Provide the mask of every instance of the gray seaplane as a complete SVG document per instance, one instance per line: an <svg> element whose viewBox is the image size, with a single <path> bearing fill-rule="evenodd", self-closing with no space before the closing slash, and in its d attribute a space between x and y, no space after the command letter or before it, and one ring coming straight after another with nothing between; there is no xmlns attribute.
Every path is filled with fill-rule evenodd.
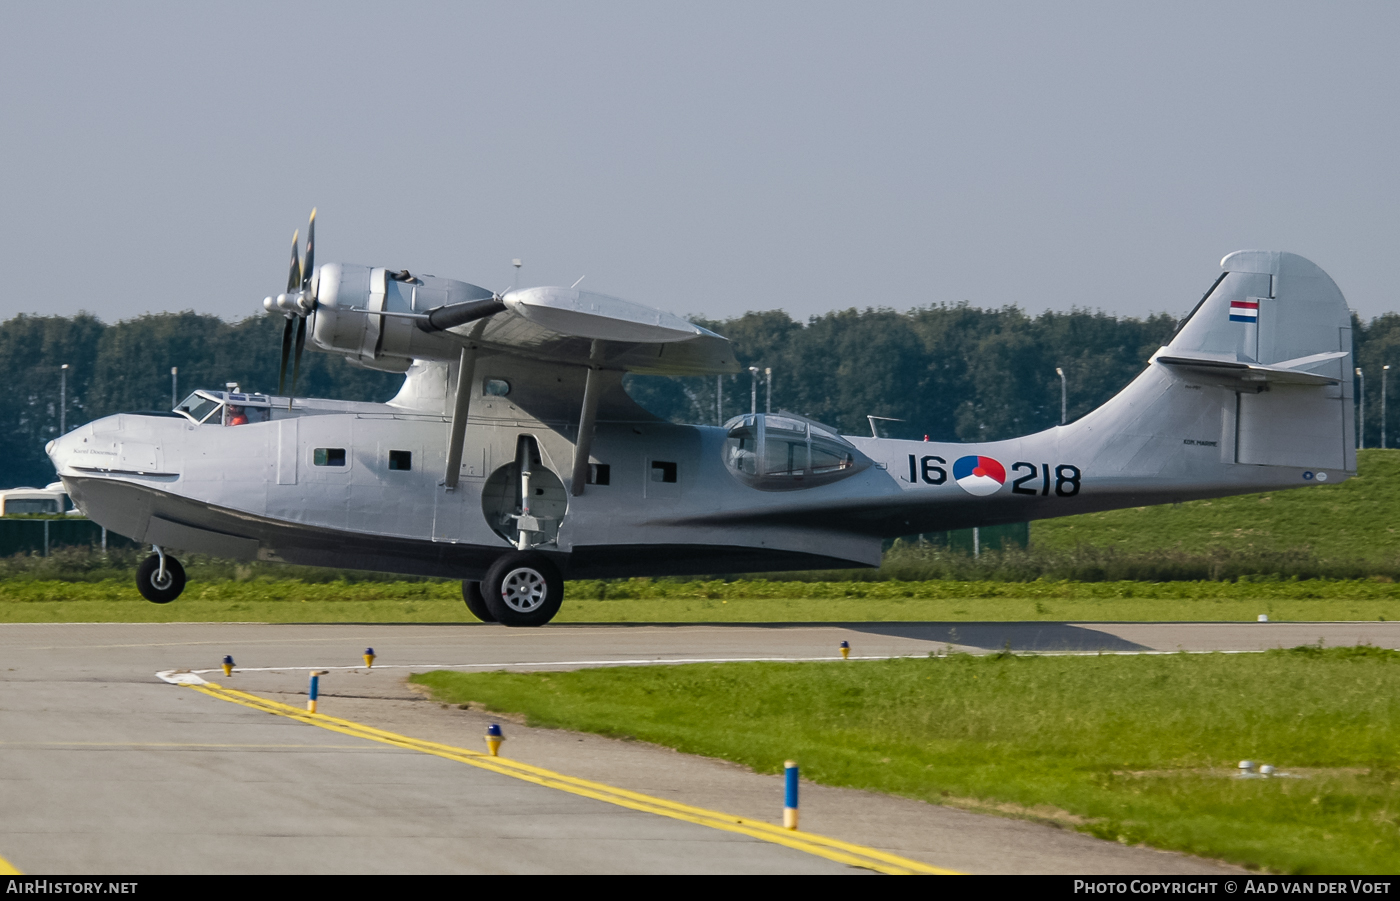
<svg viewBox="0 0 1400 901"><path fill-rule="evenodd" d="M1139 376L1105 405L1072 423L1011 440L966 444L850 436L796 413L742 414L720 426L676 425L649 414L623 391L625 373L700 376L741 371L727 339L662 310L574 288L535 287L499 293L460 281L341 262L314 266L314 212L303 257L294 236L287 292L263 302L268 313L285 317L281 382L277 395L198 390L170 413L117 414L91 422L49 443L46 448L72 500L96 523L154 547L137 572L138 589L152 602L167 603L181 594L186 576L171 549L219 556L462 579L465 603L475 617L516 627L547 624L560 608L566 579L773 571L878 565L885 537L1011 523L1092 511L1338 482L1355 471L1350 317L1342 293L1322 269L1290 252L1240 251L1223 258L1221 275ZM300 358L308 339L314 350L341 355L355 365L406 375L397 396L383 404L295 397ZM285 390L286 364L294 346L292 391Z"/></svg>

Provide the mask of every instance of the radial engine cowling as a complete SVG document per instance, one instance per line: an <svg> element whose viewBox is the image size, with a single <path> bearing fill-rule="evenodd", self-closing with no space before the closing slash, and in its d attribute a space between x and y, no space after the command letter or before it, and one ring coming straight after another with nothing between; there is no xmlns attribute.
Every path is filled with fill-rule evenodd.
<svg viewBox="0 0 1400 901"><path fill-rule="evenodd" d="M392 372L405 372L414 359L456 361L461 346L442 334L420 330L412 318L374 315L378 313L423 313L443 305L492 297L491 291L460 281L423 275L402 281L384 268L374 268L352 264L332 263L319 267L313 289L317 303L310 322L311 342L325 351L343 354L355 365Z"/></svg>

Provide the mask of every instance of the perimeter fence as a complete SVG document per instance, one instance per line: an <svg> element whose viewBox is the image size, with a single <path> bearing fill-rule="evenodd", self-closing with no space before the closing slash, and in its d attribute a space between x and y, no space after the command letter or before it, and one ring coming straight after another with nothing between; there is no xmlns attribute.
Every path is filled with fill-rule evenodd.
<svg viewBox="0 0 1400 901"><path fill-rule="evenodd" d="M138 543L129 538L109 531L95 522L83 517L0 517L0 558L21 554L38 554L44 556L59 548L87 547L101 550L137 548Z"/></svg>

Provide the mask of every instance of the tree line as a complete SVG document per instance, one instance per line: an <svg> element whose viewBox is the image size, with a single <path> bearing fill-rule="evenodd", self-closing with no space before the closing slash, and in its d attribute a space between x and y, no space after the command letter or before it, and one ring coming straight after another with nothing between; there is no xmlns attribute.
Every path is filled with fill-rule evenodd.
<svg viewBox="0 0 1400 901"><path fill-rule="evenodd" d="M995 440L1035 431L1059 423L1062 387L1056 368L1064 370L1070 420L1098 406L1140 372L1148 356L1170 336L1177 322L1166 314L1137 319L1083 311L1028 316L1016 308L985 310L962 304L921 308L905 312L875 309L837 311L799 323L780 311L751 313L731 320L699 323L732 339L740 364L773 370L772 409L797 412L836 427L846 434L869 434L868 415L900 420L882 425L885 436L958 441ZM630 379L629 391L648 408L675 421L713 422L752 409L754 376L748 372L726 378ZM766 374L759 371L758 410L768 407Z"/></svg>
<svg viewBox="0 0 1400 901"><path fill-rule="evenodd" d="M890 417L883 435L961 441L997 440L1048 428L1060 420L1062 368L1070 422L1102 404L1140 372L1151 354L1173 334L1177 320L1164 313L1137 319L1081 310L1028 315L1017 308L985 309L959 304L928 306L901 312L887 309L841 310L799 322L781 311L753 312L724 321L695 320L732 340L744 374L714 378L628 377L628 391L649 410L671 421L713 424L750 409L754 381L746 367L758 367L757 407L769 405L765 369L773 370L771 409L794 411L853 434L869 434L868 416ZM271 392L277 388L282 319L260 316L231 324L214 316L186 312L149 315L108 325L87 313L71 317L19 316L0 324L0 362L7 389L0 396L0 486L42 485L55 477L42 447L60 431L115 412L172 408L171 367L178 368L178 393L236 382L245 390ZM335 354L305 353L298 394L381 402L394 395L403 377L354 367ZM1366 371L1365 446L1381 445L1381 365L1400 360L1400 314L1387 314L1365 323L1352 319L1356 363ZM1386 444L1400 444L1397 414L1390 414ZM1399 367L1385 385L1387 394L1400 392ZM67 387L60 410L60 383Z"/></svg>
<svg viewBox="0 0 1400 901"><path fill-rule="evenodd" d="M797 412L840 428L845 434L869 434L868 415L904 420L881 424L883 436L969 442L1005 439L1052 427L1061 421L1062 383L1057 370L1063 370L1065 415L1069 423L1106 402L1141 372L1152 354L1173 336L1179 321L1166 313L1137 318L1080 310L1029 315L1014 307L990 310L962 304L924 307L905 312L872 309L837 311L799 323L780 311L751 313L725 321L695 321L731 339L744 367L758 366L756 401L760 412L768 406L765 369L773 369L772 409ZM1364 388L1364 447L1386 446L1400 447L1400 411L1392 397L1400 397L1400 314L1388 313L1367 322L1352 314L1354 362L1366 375L1353 381L1359 402ZM629 391L649 409L674 421L712 423L752 409L754 376L747 372L721 379L629 377ZM1382 367L1393 361L1397 368L1383 380Z"/></svg>

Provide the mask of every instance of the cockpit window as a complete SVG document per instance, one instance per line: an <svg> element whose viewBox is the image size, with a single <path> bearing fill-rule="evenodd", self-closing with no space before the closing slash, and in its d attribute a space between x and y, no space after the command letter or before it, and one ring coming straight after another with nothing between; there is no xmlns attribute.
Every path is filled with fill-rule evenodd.
<svg viewBox="0 0 1400 901"><path fill-rule="evenodd" d="M730 420L725 444L724 458L727 468L743 482L761 490L789 490L826 484L853 475L869 466L871 461L831 428L791 414L746 414Z"/></svg>
<svg viewBox="0 0 1400 901"><path fill-rule="evenodd" d="M271 417L271 398L265 395L202 390L194 392L178 405L174 411L198 423L221 425L239 425L269 421Z"/></svg>
<svg viewBox="0 0 1400 901"><path fill-rule="evenodd" d="M202 422L222 406L219 402L199 392L194 392L176 407L176 411L187 415L196 422Z"/></svg>

